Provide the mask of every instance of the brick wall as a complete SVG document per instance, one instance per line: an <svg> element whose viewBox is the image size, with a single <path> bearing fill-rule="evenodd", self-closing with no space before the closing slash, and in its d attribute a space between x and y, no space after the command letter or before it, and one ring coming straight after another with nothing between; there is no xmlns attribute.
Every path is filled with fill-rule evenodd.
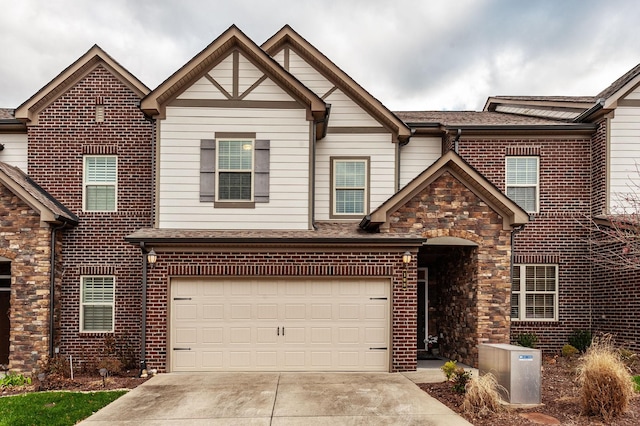
<svg viewBox="0 0 640 426"><path fill-rule="evenodd" d="M39 214L33 210L4 186L0 184L0 256L11 260L10 332L9 369L19 373L29 375L37 370L38 363L48 355L49 335L50 240L51 232L47 225L41 226Z"/></svg>
<svg viewBox="0 0 640 426"><path fill-rule="evenodd" d="M107 274L115 276L116 296L115 331L117 336L127 336L136 348L140 346L141 257L139 249L124 241L124 236L140 228L152 226L152 154L153 124L146 120L138 107L139 97L105 68L99 65L75 85L40 112L38 125L28 127L28 155L30 176L57 199L80 217L80 225L64 233L63 262L60 272L62 279L56 312L57 328L56 345L60 346L60 353L87 362L96 358L102 348L105 334L79 334L80 278L82 274ZM84 154L116 154L118 158L118 194L117 213L82 213L82 179ZM105 104L105 122L95 122L95 103Z"/></svg>
<svg viewBox="0 0 640 426"><path fill-rule="evenodd" d="M416 291L417 279L415 261L409 268L407 288L403 290L402 279L402 255L406 249L396 251L328 250L318 251L293 247L290 251L279 250L219 252L214 251L207 253L200 252L164 251L158 253L158 262L149 271L148 286L147 337L147 363L149 368L157 368L160 372L167 369L168 304L168 282L171 277L189 276L218 277L269 277L274 276L295 277L383 277L392 279L392 371L415 371L417 358L415 341L416 319Z"/></svg>
<svg viewBox="0 0 640 426"><path fill-rule="evenodd" d="M559 321L551 322L512 321L511 335L514 340L519 334L533 332L538 335L538 346L544 350L559 351L566 342L569 335L575 328L589 328L591 307L590 282L590 265L587 246L588 230L586 219L591 212L592 179L591 158L591 140L586 137L562 138L485 138L471 139L462 137L459 154L501 190L505 191L505 155L531 154L540 156L540 212L532 215L530 223L515 236L513 251L514 259L517 263L558 263L559 273Z"/></svg>

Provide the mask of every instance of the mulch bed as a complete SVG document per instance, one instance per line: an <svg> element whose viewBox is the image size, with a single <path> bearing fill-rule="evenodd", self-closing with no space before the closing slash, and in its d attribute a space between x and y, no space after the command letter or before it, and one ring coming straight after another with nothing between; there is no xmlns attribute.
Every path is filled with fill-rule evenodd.
<svg viewBox="0 0 640 426"><path fill-rule="evenodd" d="M578 396L580 391L576 379L577 359L551 358L546 361L543 368L541 392L543 405L534 408L520 409L507 409L499 413L481 417L476 417L463 413L461 408L464 396L453 391L450 383L420 384L419 387L464 417L471 423L478 426L516 425L531 425L536 424L520 415L524 413L539 413L558 419L562 425L596 425L635 426L640 425L640 393L636 395L631 401L628 411L622 416L608 423L600 419L581 415ZM640 374L636 369L634 375Z"/></svg>
<svg viewBox="0 0 640 426"><path fill-rule="evenodd" d="M51 375L41 382L37 379L33 380L31 385L19 386L0 388L0 396L4 396L20 394L29 392L63 390L68 391L94 391L124 389L132 389L145 382L149 378L138 378L134 376L117 376L107 377L103 380L100 376L88 376L84 375L76 376L72 379L56 375Z"/></svg>

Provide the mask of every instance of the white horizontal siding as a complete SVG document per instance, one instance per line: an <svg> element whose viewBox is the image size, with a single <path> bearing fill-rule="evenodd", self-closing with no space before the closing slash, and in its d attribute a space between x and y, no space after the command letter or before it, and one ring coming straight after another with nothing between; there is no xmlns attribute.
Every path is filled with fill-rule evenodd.
<svg viewBox="0 0 640 426"><path fill-rule="evenodd" d="M27 134L18 133L12 134L0 134L0 144L4 144L4 150L0 152L0 161L18 167L26 173L28 173L27 148Z"/></svg>
<svg viewBox="0 0 640 426"><path fill-rule="evenodd" d="M294 51L290 50L289 57L289 72L293 75L307 87L322 98L334 85L321 74L312 66L303 59ZM284 54L276 56L281 65L284 65Z"/></svg>
<svg viewBox="0 0 640 426"><path fill-rule="evenodd" d="M419 137L413 136L407 145L400 147L400 186L403 187L436 161L441 155L442 140L438 137Z"/></svg>
<svg viewBox="0 0 640 426"><path fill-rule="evenodd" d="M639 100L640 98L640 86L636 86L631 92L625 96L625 99L632 100Z"/></svg>
<svg viewBox="0 0 640 426"><path fill-rule="evenodd" d="M330 134L317 143L316 154L316 220L330 220L330 200L331 183L330 168L330 157L369 157L370 188L369 209L368 213L376 208L394 194L395 168L395 144L391 142L392 136L388 134Z"/></svg>
<svg viewBox="0 0 640 426"><path fill-rule="evenodd" d="M618 107L615 111L615 117L611 120L610 133L609 162L609 187L610 191L609 206L614 211L620 208L627 209L631 206L623 201L625 195L633 192L638 193L640 182L640 108L634 107Z"/></svg>
<svg viewBox="0 0 640 426"><path fill-rule="evenodd" d="M203 77L197 81L190 87L178 96L177 99L213 99L217 100L224 99L228 98L215 86L209 80Z"/></svg>
<svg viewBox="0 0 640 426"><path fill-rule="evenodd" d="M167 107L167 118L160 123L159 198L159 228L207 229L308 229L309 151L309 124L306 120L305 110L292 110L193 108ZM270 203L257 203L253 209L213 209L213 203L201 203L199 199L200 139L213 139L215 132L255 132L258 139L270 139Z"/></svg>
<svg viewBox="0 0 640 426"><path fill-rule="evenodd" d="M363 109L340 90L336 90L324 100L331 105L331 113L329 121L329 127L381 127L380 123L372 117Z"/></svg>

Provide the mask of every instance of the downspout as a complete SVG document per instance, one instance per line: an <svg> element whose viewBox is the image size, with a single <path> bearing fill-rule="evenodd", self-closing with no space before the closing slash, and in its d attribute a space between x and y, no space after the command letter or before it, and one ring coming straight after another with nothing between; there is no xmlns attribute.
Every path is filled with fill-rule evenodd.
<svg viewBox="0 0 640 426"><path fill-rule="evenodd" d="M145 243L141 241L140 245L143 259L142 284L142 289L141 302L142 306L141 321L141 341L140 364L140 372L139 377L146 373L147 366L146 365L146 325L147 303L147 269L148 265L147 256L148 251L146 250Z"/></svg>
<svg viewBox="0 0 640 426"><path fill-rule="evenodd" d="M511 246L510 263L510 284L509 288L512 290L514 270L514 263L515 257L514 250L515 238L516 234L523 230L525 225L520 225L513 228L511 232L510 239ZM509 327L509 334L511 333L511 327ZM509 335L509 340L512 337Z"/></svg>
<svg viewBox="0 0 640 426"><path fill-rule="evenodd" d="M454 152L457 154L459 154L459 141L462 133L462 129L459 128L457 131L457 134L454 140Z"/></svg>
<svg viewBox="0 0 640 426"><path fill-rule="evenodd" d="M396 184L396 191L400 190L402 186L401 179L401 155L402 147L406 146L410 141L411 137L415 134L416 130L412 128L410 131L412 133L409 137L402 141L399 140L396 149L397 153L396 158L396 174L395 178Z"/></svg>
<svg viewBox="0 0 640 426"><path fill-rule="evenodd" d="M318 120L314 120L312 126L312 133L311 142L312 146L311 153L311 162L310 167L311 181L310 190L311 192L310 197L311 201L310 205L311 211L311 225L314 230L317 229L315 221L316 195L316 157L317 135L317 124L324 123L322 135L320 139L326 137L331 108L331 104L325 104L326 108L324 117Z"/></svg>
<svg viewBox="0 0 640 426"><path fill-rule="evenodd" d="M67 226L67 222L63 222L62 224L56 227L51 227L50 256L50 278L49 323L49 358L52 359L54 355L54 325L55 317L54 313L55 309L55 276L56 254L56 234L58 230L61 230Z"/></svg>

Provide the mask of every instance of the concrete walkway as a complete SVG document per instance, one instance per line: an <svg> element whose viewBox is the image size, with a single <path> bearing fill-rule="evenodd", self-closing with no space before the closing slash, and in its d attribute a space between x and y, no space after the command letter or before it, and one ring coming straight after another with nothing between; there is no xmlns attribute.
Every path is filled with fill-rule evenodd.
<svg viewBox="0 0 640 426"><path fill-rule="evenodd" d="M438 401L417 387L411 380L399 373L229 373L186 374L171 373L156 376L91 416L80 424L86 426L115 425L155 426L160 425L409 425L457 426L470 424Z"/></svg>

